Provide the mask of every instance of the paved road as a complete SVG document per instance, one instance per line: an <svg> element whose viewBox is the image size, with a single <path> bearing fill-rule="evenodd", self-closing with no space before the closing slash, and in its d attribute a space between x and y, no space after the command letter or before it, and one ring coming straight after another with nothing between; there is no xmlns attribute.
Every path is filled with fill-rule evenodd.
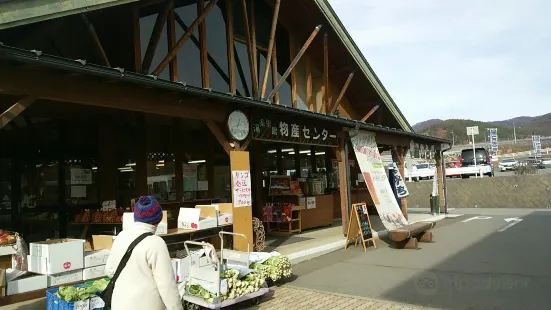
<svg viewBox="0 0 551 310"><path fill-rule="evenodd" d="M467 213L463 216L438 222L435 232L436 243L422 245L421 250L394 250L383 242L378 242L378 248L364 253L359 247L335 252L295 266L293 271L297 278L285 287L297 289L308 289L389 301L383 308L396 303L440 309L518 309L551 310L551 247L549 243L551 236L551 211L507 210L460 209L454 211ZM500 232L507 224L505 218L523 218L523 221ZM464 221L478 215L492 218ZM314 309L306 304L293 309ZM282 309L278 307L269 308L269 302L261 309Z"/></svg>

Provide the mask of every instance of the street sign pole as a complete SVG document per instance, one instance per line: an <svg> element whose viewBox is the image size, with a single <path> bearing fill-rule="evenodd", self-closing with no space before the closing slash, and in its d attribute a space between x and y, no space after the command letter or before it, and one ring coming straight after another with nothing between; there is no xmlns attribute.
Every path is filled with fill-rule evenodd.
<svg viewBox="0 0 551 310"><path fill-rule="evenodd" d="M479 133L478 126L474 126L472 127L466 127L467 131L467 134L472 136L473 155L473 158L475 170L476 171L477 166L476 159L476 154L475 139L475 135L478 135ZM475 177L479 177L476 174L475 172L475 176Z"/></svg>

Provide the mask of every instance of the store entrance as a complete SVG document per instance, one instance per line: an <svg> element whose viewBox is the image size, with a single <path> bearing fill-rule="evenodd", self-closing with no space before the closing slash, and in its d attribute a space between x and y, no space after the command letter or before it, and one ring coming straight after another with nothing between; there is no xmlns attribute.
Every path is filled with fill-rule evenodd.
<svg viewBox="0 0 551 310"><path fill-rule="evenodd" d="M325 242L329 239L338 239L342 238L338 168L337 161L332 147L285 143L255 141L258 145L254 148L257 153L254 158L262 160L262 175L260 187L262 191L261 200L257 205L255 212L262 221L266 234L267 251L277 251L283 253L291 253L312 247L316 243Z"/></svg>

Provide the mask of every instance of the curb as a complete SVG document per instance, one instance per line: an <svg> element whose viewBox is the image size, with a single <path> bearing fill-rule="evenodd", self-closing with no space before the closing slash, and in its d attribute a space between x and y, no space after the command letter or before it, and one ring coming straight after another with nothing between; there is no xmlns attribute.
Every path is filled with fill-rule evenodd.
<svg viewBox="0 0 551 310"><path fill-rule="evenodd" d="M322 256L336 251L344 248L344 243L346 239L343 236L342 240L336 241L330 243L289 254L288 257L292 265L296 264ZM427 221L439 221L449 217L445 214L425 219L420 221L412 222L410 224ZM386 236L388 233L387 229L382 231L372 233L375 240Z"/></svg>

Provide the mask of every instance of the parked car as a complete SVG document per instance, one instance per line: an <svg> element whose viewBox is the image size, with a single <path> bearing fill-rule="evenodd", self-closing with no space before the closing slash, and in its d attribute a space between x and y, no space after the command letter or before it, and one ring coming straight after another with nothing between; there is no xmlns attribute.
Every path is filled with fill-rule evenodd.
<svg viewBox="0 0 551 310"><path fill-rule="evenodd" d="M514 159L504 159L499 163L499 167L500 171L514 170L517 165L518 165L518 161Z"/></svg>
<svg viewBox="0 0 551 310"><path fill-rule="evenodd" d="M527 164L534 165L539 169L544 169L545 167L545 166L541 157L530 156L526 161Z"/></svg>
<svg viewBox="0 0 551 310"><path fill-rule="evenodd" d="M435 173L435 169L436 169L434 165L427 163L421 163L423 164L419 164L415 165L416 169L417 175L420 179L429 179L433 178Z"/></svg>
<svg viewBox="0 0 551 310"><path fill-rule="evenodd" d="M445 163L446 167L446 169L451 168L460 168L460 162L458 161L450 161ZM449 177L459 177L462 175L458 174L450 174L446 173L446 176Z"/></svg>
<svg viewBox="0 0 551 310"><path fill-rule="evenodd" d="M475 165L475 161L477 166L487 166L492 167L490 157L488 151L484 148L475 148L474 153L472 148L468 149L462 149L461 155L459 159L461 167L470 167ZM484 173L484 175L489 176L494 176L493 169L489 169L489 172ZM471 176L475 176L475 174L462 174L461 177L464 178L468 178Z"/></svg>

